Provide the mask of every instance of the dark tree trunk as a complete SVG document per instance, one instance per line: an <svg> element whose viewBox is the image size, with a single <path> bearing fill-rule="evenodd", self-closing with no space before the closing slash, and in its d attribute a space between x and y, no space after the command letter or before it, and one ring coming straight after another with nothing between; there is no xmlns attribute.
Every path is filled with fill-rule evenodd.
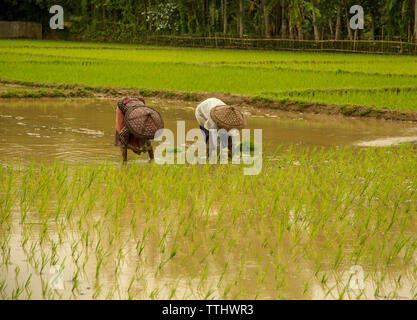
<svg viewBox="0 0 417 320"><path fill-rule="evenodd" d="M244 0L240 0L239 3L239 37L242 38L244 33L244 17L243 19L244 13Z"/></svg>
<svg viewBox="0 0 417 320"><path fill-rule="evenodd" d="M282 38L286 38L287 36L287 26L285 14L286 11L285 0L281 0L281 36Z"/></svg>
<svg viewBox="0 0 417 320"><path fill-rule="evenodd" d="M314 0L311 0L312 8L312 17L313 21L314 37L317 42L319 39L319 34L316 21L316 14L315 9Z"/></svg>
<svg viewBox="0 0 417 320"><path fill-rule="evenodd" d="M342 4L339 0L337 10L336 26L335 35L335 40L340 40L341 36L341 14Z"/></svg>
<svg viewBox="0 0 417 320"><path fill-rule="evenodd" d="M302 26L300 22L297 22L297 28L298 36L298 40L303 40L304 38L304 34Z"/></svg>
<svg viewBox="0 0 417 320"><path fill-rule="evenodd" d="M330 17L329 22L330 38L330 39L334 39L335 38L334 35L333 27L332 23L332 19Z"/></svg>
<svg viewBox="0 0 417 320"><path fill-rule="evenodd" d="M417 0L415 0L414 13L414 37L416 44L417 42Z"/></svg>
<svg viewBox="0 0 417 320"><path fill-rule="evenodd" d="M200 23L199 21L198 8L194 7L195 23L196 24L195 29L196 33L200 34L201 32Z"/></svg>
<svg viewBox="0 0 417 320"><path fill-rule="evenodd" d="M227 34L228 21L227 18L227 0L223 0L224 5L223 10L223 33L225 37Z"/></svg>
<svg viewBox="0 0 417 320"><path fill-rule="evenodd" d="M349 18L347 6L346 7L346 24L347 32L349 40L353 40L352 31L350 27L350 20Z"/></svg>
<svg viewBox="0 0 417 320"><path fill-rule="evenodd" d="M293 26L292 22L291 13L289 13L288 22L289 38L293 40L294 38Z"/></svg>
<svg viewBox="0 0 417 320"><path fill-rule="evenodd" d="M201 25L203 34L206 34L207 30L207 23L206 18L207 20L206 11L206 1L203 1L202 6L202 16L201 23L202 21Z"/></svg>
<svg viewBox="0 0 417 320"><path fill-rule="evenodd" d="M374 15L371 15L371 39L374 40L375 40L375 19Z"/></svg>
<svg viewBox="0 0 417 320"><path fill-rule="evenodd" d="M265 30L265 36L268 38L270 38L270 28L269 17L269 13L267 11L266 1L264 0L263 3L264 20Z"/></svg>
<svg viewBox="0 0 417 320"><path fill-rule="evenodd" d="M211 21L211 28L214 34L215 30L215 15L216 5L216 1L214 0L212 0L212 4Z"/></svg>

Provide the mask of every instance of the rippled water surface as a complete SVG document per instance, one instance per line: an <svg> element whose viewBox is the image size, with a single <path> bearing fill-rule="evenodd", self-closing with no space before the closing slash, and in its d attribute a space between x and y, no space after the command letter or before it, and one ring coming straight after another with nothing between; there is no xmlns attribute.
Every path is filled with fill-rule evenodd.
<svg viewBox="0 0 417 320"><path fill-rule="evenodd" d="M62 159L74 162L100 160L106 159L115 161L120 160L120 151L114 144L114 132L116 100L106 99L9 99L0 101L0 159L5 160L27 159L44 160ZM348 119L337 116L323 116L260 110L244 107L243 111L248 119L248 129L263 129L263 144L271 151L280 144L296 143L302 145L342 145L381 146L417 140L417 125L411 123L387 121L371 119ZM176 131L177 120L184 120L188 129L198 127L194 115L194 108L199 102L169 103L148 97L147 104L157 109L163 116L166 127ZM137 156L129 154L131 160Z"/></svg>

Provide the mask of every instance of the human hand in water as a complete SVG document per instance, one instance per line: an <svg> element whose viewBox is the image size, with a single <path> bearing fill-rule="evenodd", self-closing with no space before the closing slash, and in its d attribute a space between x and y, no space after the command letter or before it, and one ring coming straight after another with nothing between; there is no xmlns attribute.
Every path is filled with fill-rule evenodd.
<svg viewBox="0 0 417 320"><path fill-rule="evenodd" d="M150 143L146 143L145 145L141 147L137 147L129 144L128 147L130 149L135 153L138 155L142 154L140 153L148 152L151 162L154 158L152 145L151 147Z"/></svg>
<svg viewBox="0 0 417 320"><path fill-rule="evenodd" d="M128 149L132 150L132 151L138 155L139 155L144 152L143 148L141 148L134 146L130 144L127 145Z"/></svg>

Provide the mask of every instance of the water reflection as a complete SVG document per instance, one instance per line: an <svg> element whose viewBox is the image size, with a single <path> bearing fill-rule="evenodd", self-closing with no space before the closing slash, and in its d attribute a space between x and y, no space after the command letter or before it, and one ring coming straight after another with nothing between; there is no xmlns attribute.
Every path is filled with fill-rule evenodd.
<svg viewBox="0 0 417 320"><path fill-rule="evenodd" d="M60 159L72 162L104 160L120 161L119 149L114 147L114 113L117 100L113 99L48 99L0 99L0 159L5 160L25 159L46 160ZM390 139L395 136L398 142L414 140L416 124L367 119L348 119L336 116L321 116L265 110L243 107L243 112L248 116L248 128L252 129L259 128L263 129L263 144L270 150L281 144L320 145L343 145L376 146L381 145L380 139ZM153 98L147 98L147 104L155 108L163 115L166 127L176 133L176 120L185 120L186 130L197 127L194 115L194 109L198 102L169 103ZM131 159L138 158L129 153Z"/></svg>

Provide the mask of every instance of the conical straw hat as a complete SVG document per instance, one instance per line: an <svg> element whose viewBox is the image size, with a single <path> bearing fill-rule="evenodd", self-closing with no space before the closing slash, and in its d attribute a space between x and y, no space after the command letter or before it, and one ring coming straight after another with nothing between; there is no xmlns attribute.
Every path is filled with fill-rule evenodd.
<svg viewBox="0 0 417 320"><path fill-rule="evenodd" d="M154 139L156 133L159 129L163 129L164 127L163 119L157 111L148 107L144 106L142 107L132 108L127 111L125 115L125 123L130 133L137 137L149 139Z"/></svg>
<svg viewBox="0 0 417 320"><path fill-rule="evenodd" d="M218 106L211 109L210 114L213 121L221 128L230 129L234 128L239 129L246 127L246 120L244 116L240 111L235 108L231 106Z"/></svg>

